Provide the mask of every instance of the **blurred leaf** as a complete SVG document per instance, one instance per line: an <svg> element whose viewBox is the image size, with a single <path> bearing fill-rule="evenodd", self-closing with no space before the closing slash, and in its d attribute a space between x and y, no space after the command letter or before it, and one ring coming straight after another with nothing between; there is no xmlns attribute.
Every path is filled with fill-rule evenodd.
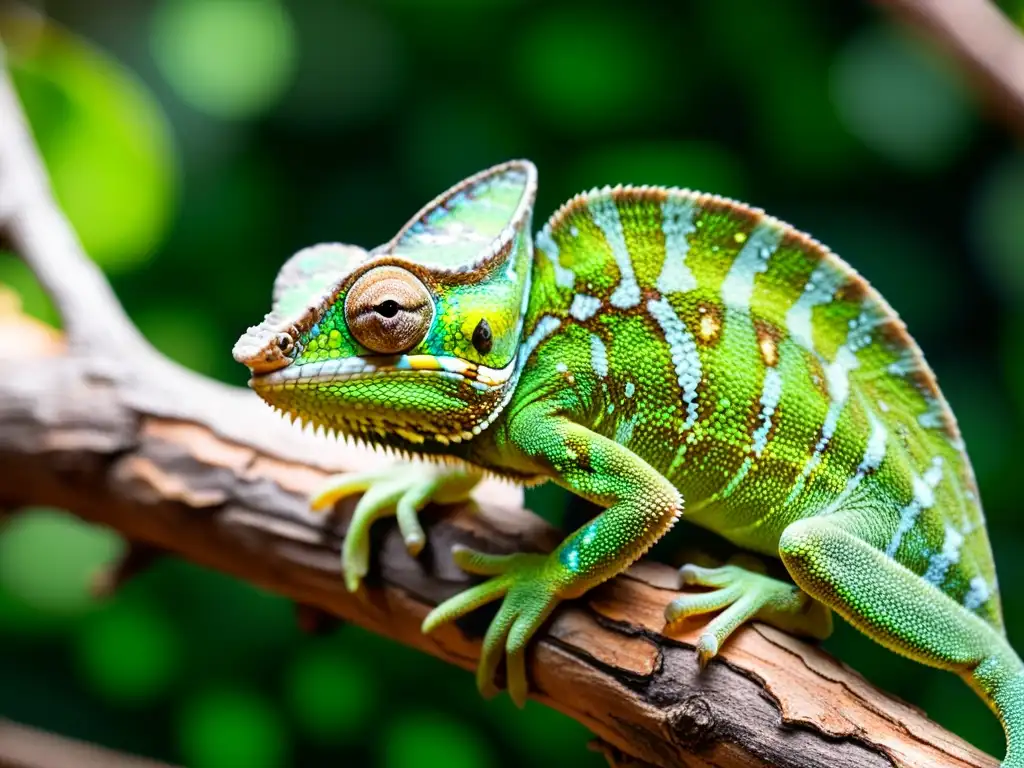
<svg viewBox="0 0 1024 768"><path fill-rule="evenodd" d="M181 667L180 643L176 627L154 602L121 593L103 610L88 618L76 636L75 653L80 674L88 681L94 691L109 700L124 705L139 705L148 703L161 696L179 675Z"/></svg>
<svg viewBox="0 0 1024 768"><path fill-rule="evenodd" d="M0 587L33 609L60 616L77 616L93 608L96 604L89 592L90 581L98 569L117 555L123 548L123 541L109 530L87 524L64 512L40 508L22 512L0 528Z"/></svg>
<svg viewBox="0 0 1024 768"><path fill-rule="evenodd" d="M565 512L569 492L552 482L546 482L541 484L524 489L524 502L527 508L533 511L550 523L557 526L561 525Z"/></svg>
<svg viewBox="0 0 1024 768"><path fill-rule="evenodd" d="M973 201L973 208L970 213L971 236L981 262L993 285L1013 306L1024 299L1024 188L1024 153L1004 156L983 177Z"/></svg>
<svg viewBox="0 0 1024 768"><path fill-rule="evenodd" d="M285 7L275 0L163 0L152 18L151 47L155 61L170 85L184 101L199 110L223 119L246 119L264 111L279 100L294 76L297 55L295 35L291 18Z"/></svg>
<svg viewBox="0 0 1024 768"><path fill-rule="evenodd" d="M703 44L700 84L710 105L707 110L728 126L751 134L766 162L786 177L796 174L831 181L855 168L856 147L840 123L828 98L828 61L831 49L825 17L810 0L776 0L770 4L755 0L720 0L694 4L692 24L700 33L696 44Z"/></svg>
<svg viewBox="0 0 1024 768"><path fill-rule="evenodd" d="M226 352L215 344L217 338L212 332L216 324L214 318L202 309L178 306L165 307L151 306L146 309L135 313L133 318L141 331L154 346L167 356L192 369L210 375L218 366Z"/></svg>
<svg viewBox="0 0 1024 768"><path fill-rule="evenodd" d="M171 134L162 112L142 83L112 58L70 33L48 23L30 35L20 34L16 23L4 18L4 28L11 40L11 66L13 78L45 161L56 196L89 254L109 272L127 270L147 260L163 239L172 213L177 183Z"/></svg>
<svg viewBox="0 0 1024 768"><path fill-rule="evenodd" d="M180 714L179 741L181 754L189 768L273 768L289 764L288 756L290 749L289 740L278 712L255 691L240 689L207 689L186 701Z"/></svg>
<svg viewBox="0 0 1024 768"><path fill-rule="evenodd" d="M1014 443L1017 424L1007 415L1012 413L1012 404L1006 401L1004 392L972 366L961 366L942 372L940 383L957 419L982 492L982 499L993 500L984 492L985 486L995 486L1008 473L1014 473L1014 456L1006 449ZM988 516L993 517L994 509Z"/></svg>
<svg viewBox="0 0 1024 768"><path fill-rule="evenodd" d="M827 207L811 206L791 214L788 220L797 228L810 233L850 264L878 290L906 323L911 334L920 340L936 337L956 320L948 309L957 303L962 280L958 280L956 271L964 268L956 265L951 243L935 239L935 234L930 228L909 226L904 215L865 207L859 208L832 205Z"/></svg>
<svg viewBox="0 0 1024 768"><path fill-rule="evenodd" d="M221 573L210 571L190 562L168 559L156 563L147 574L159 599L174 605L175 620L186 633L186 662L195 674L207 676L250 678L260 670L266 658L279 656L298 636L292 604L287 599Z"/></svg>
<svg viewBox="0 0 1024 768"><path fill-rule="evenodd" d="M447 12L454 12L471 14L524 4L524 0L432 0L428 3L424 3L423 0L382 0L382 4L386 4L398 7L402 7L414 10L423 10L435 14L439 14Z"/></svg>
<svg viewBox="0 0 1024 768"><path fill-rule="evenodd" d="M1004 736L998 721L978 696L974 695L961 679L955 675L931 669L923 680L919 690L922 700L928 702L927 715L934 721L958 734L969 734L974 744L990 754L997 755L1002 754L1005 748Z"/></svg>
<svg viewBox="0 0 1024 768"><path fill-rule="evenodd" d="M517 33L512 54L513 73L520 91L527 97L544 121L567 131L593 133L610 126L636 125L646 119L655 119L665 105L679 100L687 91L687 69L681 66L672 71L671 90L663 87L664 62L658 46L660 36L650 28L642 15L620 11L612 7L593 6L585 13L546 6L545 15Z"/></svg>
<svg viewBox="0 0 1024 768"><path fill-rule="evenodd" d="M370 8L337 3L307 3L293 6L297 34L298 64L293 85L283 102L281 112L286 119L302 123L304 128L312 132L333 131L337 126L363 122L378 117L385 111L395 107L406 72L406 58L402 43L390 20L379 15Z"/></svg>
<svg viewBox="0 0 1024 768"><path fill-rule="evenodd" d="M382 763L385 768L486 768L497 764L495 756L478 733L455 719L445 716L439 712L421 711L395 717L389 724L389 733L382 741L384 753Z"/></svg>
<svg viewBox="0 0 1024 768"><path fill-rule="evenodd" d="M943 167L965 149L974 126L975 114L966 89L953 67L920 42L889 26L876 26L858 31L847 43L836 59L832 74L832 92L839 115L849 130L868 146L894 163L908 169L921 171Z"/></svg>
<svg viewBox="0 0 1024 768"><path fill-rule="evenodd" d="M487 702L486 710L490 718L505 735L507 742L512 745L525 765L568 765L578 768L589 766L596 768L606 765L606 761L600 754L589 750L586 744L595 737L589 729L564 714L531 699L522 710L517 708L505 694ZM525 733L530 734L530 738L524 739L520 736Z"/></svg>
<svg viewBox="0 0 1024 768"><path fill-rule="evenodd" d="M529 154L526 139L516 121L509 121L503 111L508 107L500 101L486 97L470 100L455 98L440 98L419 106L403 123L407 138L403 144L406 164L416 189L424 199L421 204L460 179L494 164Z"/></svg>
<svg viewBox="0 0 1024 768"><path fill-rule="evenodd" d="M300 726L317 741L324 743L357 743L364 731L378 716L378 690L384 687L379 674L366 663L365 657L345 653L337 644L309 642L299 650L286 673L289 706Z"/></svg>

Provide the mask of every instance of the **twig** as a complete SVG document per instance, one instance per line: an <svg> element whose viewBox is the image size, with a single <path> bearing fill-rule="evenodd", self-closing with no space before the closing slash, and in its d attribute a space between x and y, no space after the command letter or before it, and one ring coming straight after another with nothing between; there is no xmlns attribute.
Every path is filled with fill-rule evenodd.
<svg viewBox="0 0 1024 768"><path fill-rule="evenodd" d="M993 106L1016 133L1024 134L1024 38L996 6L987 0L875 0L878 4L932 37L953 55L988 95Z"/></svg>
<svg viewBox="0 0 1024 768"><path fill-rule="evenodd" d="M0 323L0 506L54 505L115 529L128 538L217 569L355 623L469 670L476 666L484 620L478 615L425 637L418 628L428 609L470 583L449 557L456 542L491 551L550 550L558 534L523 507L520 490L491 482L479 490L480 510L427 515L428 546L418 559L410 558L395 527L387 528L364 594L347 593L338 574L339 526L309 514L306 494L330 471L363 469L382 460L372 453L328 444L281 421L246 390L219 385L171 364L146 345L130 342L134 334L107 285L85 259L46 189L39 160L11 156L33 152L7 78L0 77L0 189L6 190L0 224L25 260L42 275L77 342L68 346L10 310ZM706 671L700 673L693 648L701 628L699 621L668 631L661 618L664 605L676 595L673 569L644 561L619 578L558 609L528 653L533 696L591 728L612 764L719 767L771 765L783 768L994 766L994 761L870 684L822 651L768 627L753 625L740 630ZM97 332L122 341L113 347L94 341Z"/></svg>

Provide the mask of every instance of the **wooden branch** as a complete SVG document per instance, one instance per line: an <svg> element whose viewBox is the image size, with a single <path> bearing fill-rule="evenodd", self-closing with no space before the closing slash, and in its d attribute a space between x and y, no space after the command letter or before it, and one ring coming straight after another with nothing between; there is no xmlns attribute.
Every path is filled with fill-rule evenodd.
<svg viewBox="0 0 1024 768"><path fill-rule="evenodd" d="M382 461L378 455L330 443L286 424L244 389L222 386L173 365L117 324L127 321L95 269L88 265L45 189L40 163L17 156L34 151L7 80L0 77L0 230L41 275L74 335L69 345L50 330L17 314L8 296L0 328L0 509L42 504L66 508L85 519L114 528L130 540L223 571L468 669L475 667L487 618L482 611L426 637L418 629L429 608L471 583L449 557L458 542L490 551L551 550L559 535L523 507L520 490L489 480L475 494L481 509L431 510L425 517L429 545L417 560L409 556L395 527L381 522L367 591L355 596L346 592L339 574L339 545L351 504L334 520L317 519L308 510L306 494L330 472L358 470ZM771 765L780 768L995 766L996 762L931 722L921 712L890 697L817 648L758 623L739 630L705 672L699 672L694 649L701 622L667 630L661 612L676 593L676 572L667 566L643 561L621 576L557 610L528 653L532 697L582 722L598 736L598 747L613 765L718 767ZM120 343L107 347L94 334L108 333ZM3 176L20 172L18 186Z"/></svg>
<svg viewBox="0 0 1024 768"><path fill-rule="evenodd" d="M168 764L127 755L82 742L24 726L0 718L0 768L173 768Z"/></svg>
<svg viewBox="0 0 1024 768"><path fill-rule="evenodd" d="M950 53L988 96L992 106L1015 132L1024 135L1024 38L1002 11L988 0L875 0L882 6L911 26L922 31Z"/></svg>

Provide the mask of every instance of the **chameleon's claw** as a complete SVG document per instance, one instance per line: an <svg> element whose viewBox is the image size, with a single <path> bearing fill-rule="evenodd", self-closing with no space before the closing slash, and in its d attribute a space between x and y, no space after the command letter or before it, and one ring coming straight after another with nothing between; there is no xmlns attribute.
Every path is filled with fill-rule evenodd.
<svg viewBox="0 0 1024 768"><path fill-rule="evenodd" d="M478 474L466 470L409 464L396 473L395 467L351 475L339 475L328 479L323 486L311 499L311 506L316 512L328 509L347 496L360 492L365 492L356 505L342 547L342 568L346 588L351 592L357 592L369 569L370 553L370 528L378 519L395 515L408 552L415 557L423 550L426 537L417 515L429 502L452 503L466 499L479 478Z"/></svg>
<svg viewBox="0 0 1024 768"><path fill-rule="evenodd" d="M687 565L679 569L681 585L709 587L712 591L687 593L671 601L665 608L665 620L671 624L686 618L718 611L722 611L710 621L701 633L696 646L699 666L702 670L717 654L730 635L743 624L753 618L762 619L777 626L783 626L817 636L824 632L827 614L820 610L809 612L803 610L807 599L793 585L734 564L729 564L715 568Z"/></svg>
<svg viewBox="0 0 1024 768"><path fill-rule="evenodd" d="M699 638L696 647L699 669L704 670L709 662L713 658L718 654L719 646L719 641L715 634L710 632L705 632Z"/></svg>
<svg viewBox="0 0 1024 768"><path fill-rule="evenodd" d="M506 684L510 697L519 708L525 706L528 694L525 653L528 642L558 603L550 558L545 555L520 553L509 555L493 555L458 546L453 551L453 559L467 572L492 576L488 580L454 596L432 610L424 620L422 630L426 633L445 623L458 619L475 609L500 597L506 597L485 636L476 677L477 687L483 697L490 698L499 691L493 680L504 651L506 658Z"/></svg>

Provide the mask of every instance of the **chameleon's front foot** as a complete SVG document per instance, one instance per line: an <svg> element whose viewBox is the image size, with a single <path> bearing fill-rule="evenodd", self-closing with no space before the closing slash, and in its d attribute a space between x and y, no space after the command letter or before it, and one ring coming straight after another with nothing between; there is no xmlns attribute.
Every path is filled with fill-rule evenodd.
<svg viewBox="0 0 1024 768"><path fill-rule="evenodd" d="M395 515L408 551L416 557L425 545L425 535L418 519L418 513L430 502L447 504L465 501L480 478L480 474L470 469L410 463L363 473L332 476L311 499L311 506L316 512L329 509L346 496L364 491L354 510L342 548L342 568L346 587L351 592L356 592L368 570L370 553L370 527L378 519Z"/></svg>
<svg viewBox="0 0 1024 768"><path fill-rule="evenodd" d="M684 594L668 604L665 610L665 621L670 624L688 617L721 611L702 631L696 648L701 669L717 654L727 638L747 620L758 619L784 630L821 639L828 636L832 627L830 611L795 586L740 566L731 564L716 568L706 568L694 565L684 565L679 571L681 584L708 587L713 591Z"/></svg>
<svg viewBox="0 0 1024 768"><path fill-rule="evenodd" d="M525 659L525 651L528 641L560 601L556 587L559 564L548 555L520 553L507 555L492 555L457 546L452 553L456 563L467 572L494 577L456 595L435 608L424 620L421 630L428 632L443 624L461 617L479 607L503 596L504 600L485 636L476 678L479 691L484 697L492 697L499 692L493 681L503 650L506 656L507 689L513 702L520 707L525 705L528 692Z"/></svg>

